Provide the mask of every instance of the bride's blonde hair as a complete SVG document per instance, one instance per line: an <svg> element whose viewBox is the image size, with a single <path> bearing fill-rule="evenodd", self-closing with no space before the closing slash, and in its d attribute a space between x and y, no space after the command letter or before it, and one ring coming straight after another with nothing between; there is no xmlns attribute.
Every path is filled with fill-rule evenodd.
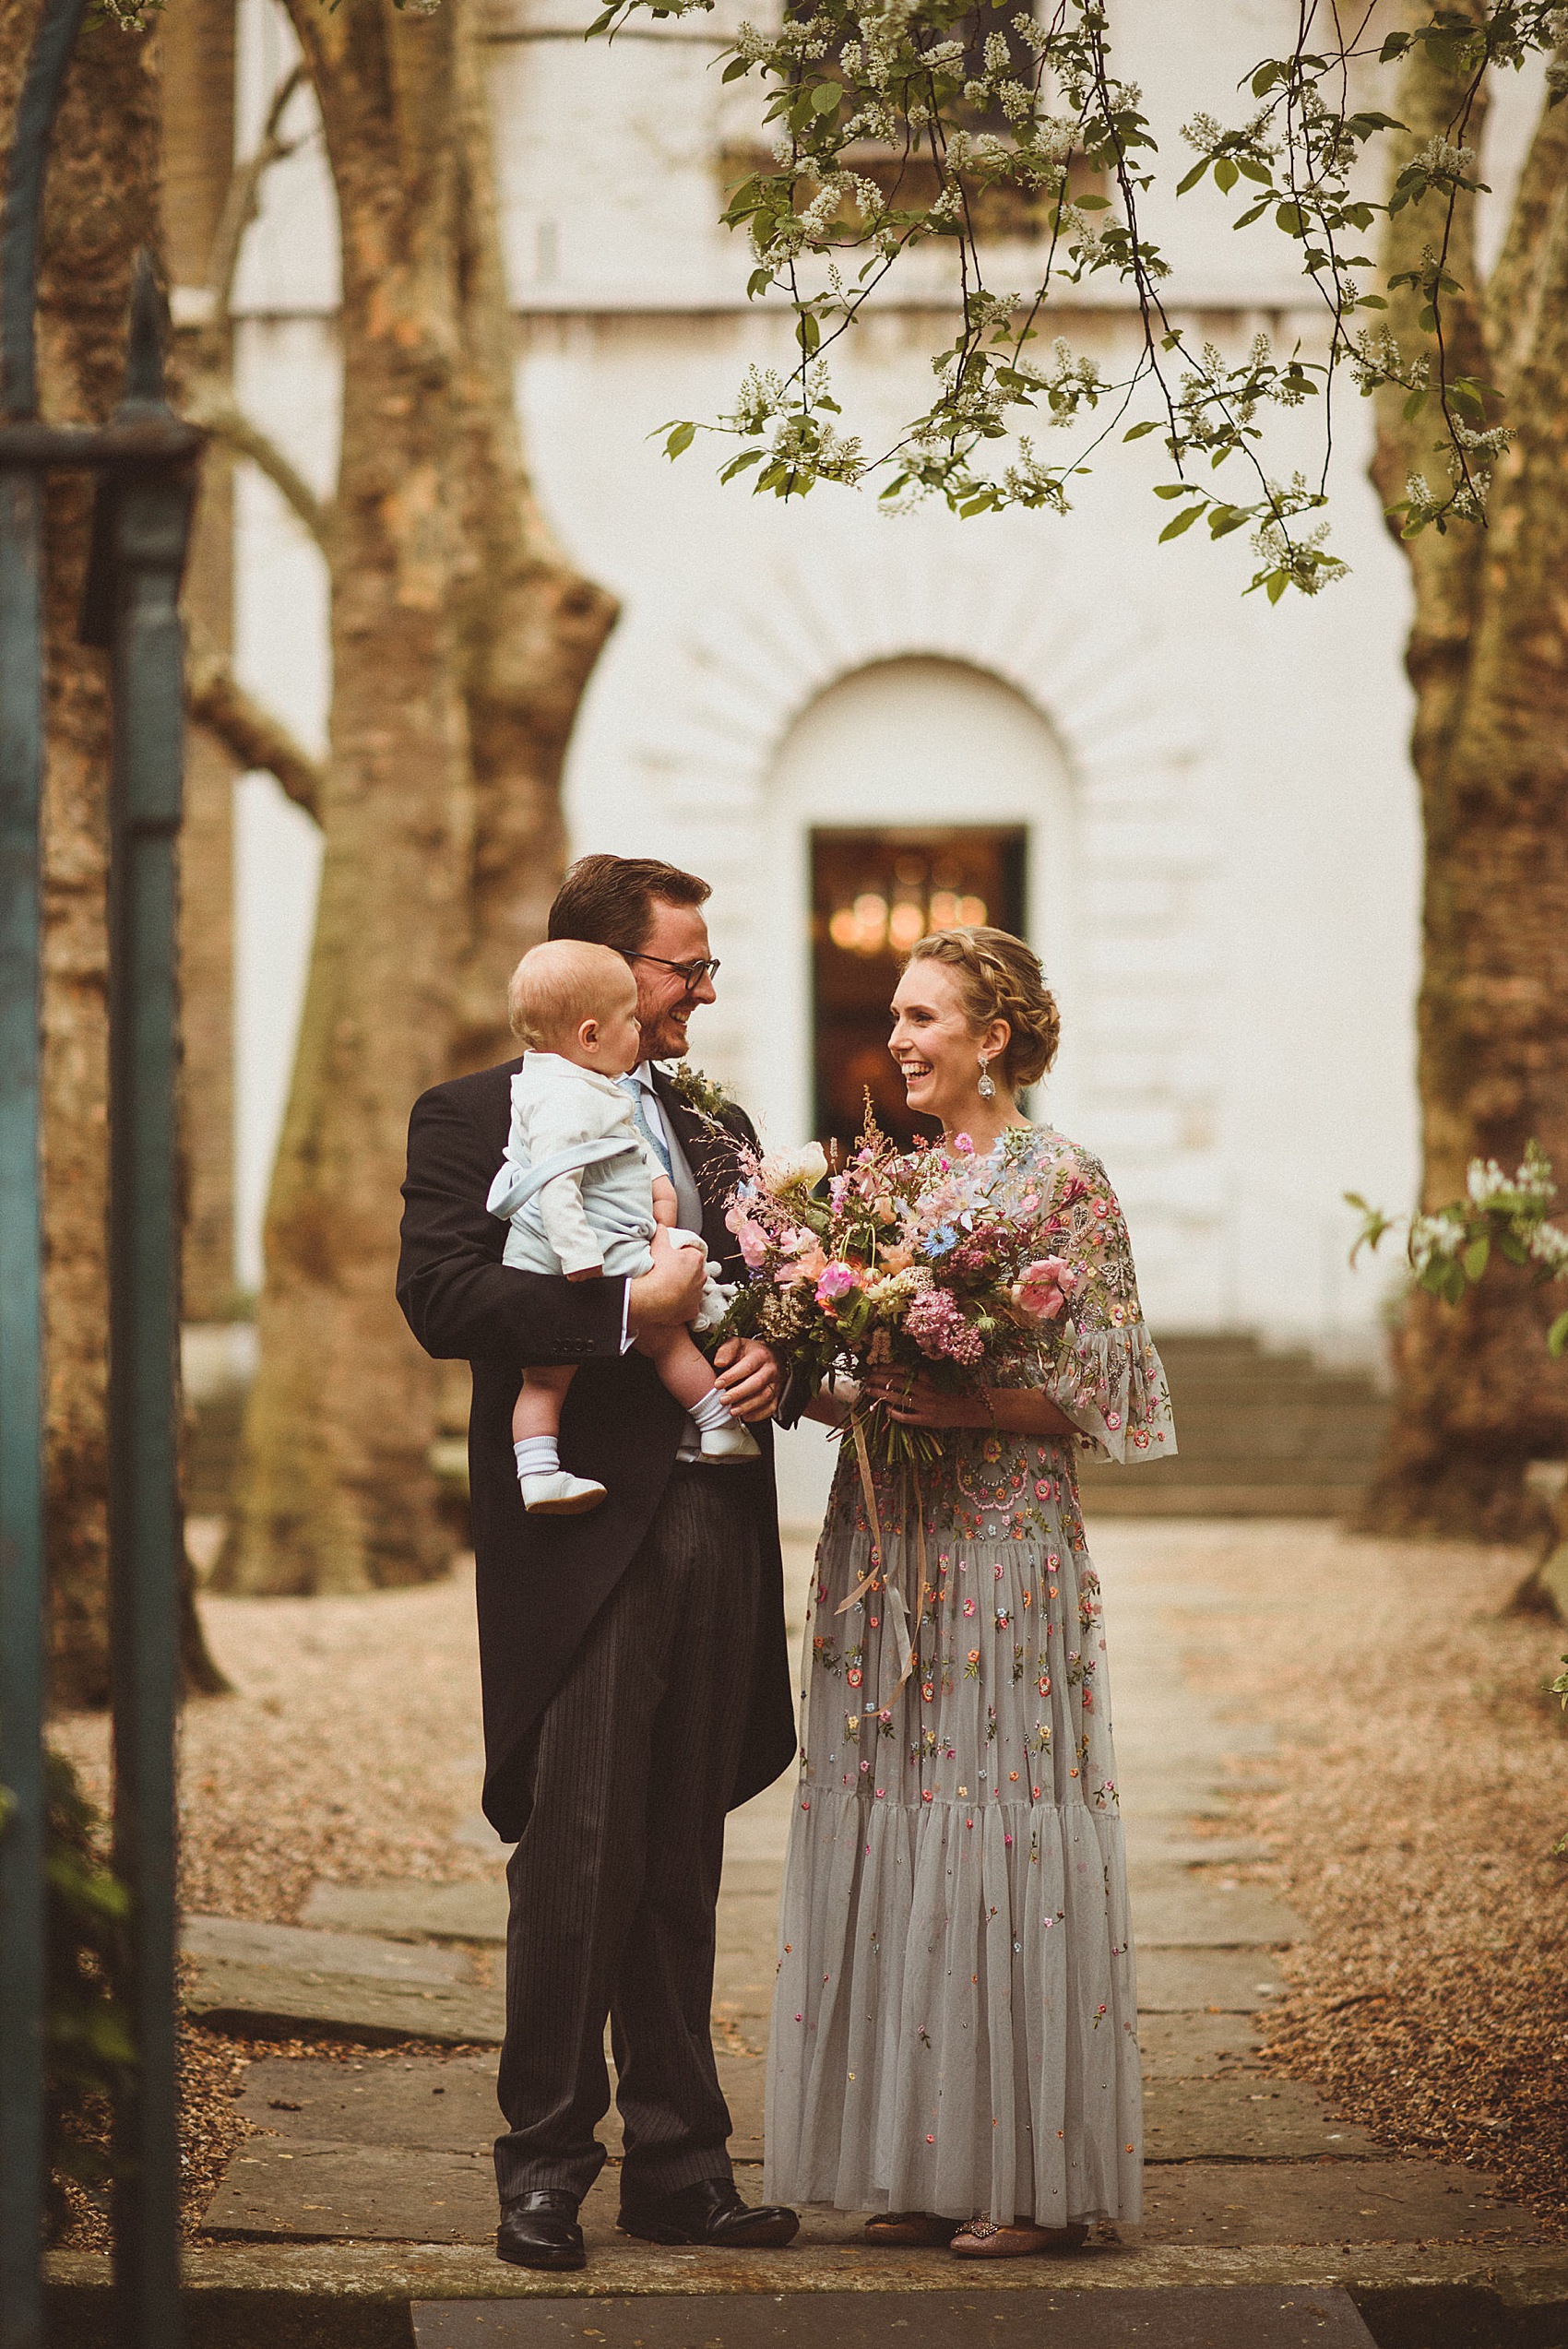
<svg viewBox="0 0 1568 2349"><path fill-rule="evenodd" d="M1022 940L997 928L960 925L932 932L914 944L909 961L931 959L954 970L965 1013L978 1031L998 1017L1010 1025L1010 1038L1000 1058L999 1072L1013 1094L1035 1083L1053 1063L1059 1045L1060 1017L1055 999L1046 983L1039 958Z"/></svg>

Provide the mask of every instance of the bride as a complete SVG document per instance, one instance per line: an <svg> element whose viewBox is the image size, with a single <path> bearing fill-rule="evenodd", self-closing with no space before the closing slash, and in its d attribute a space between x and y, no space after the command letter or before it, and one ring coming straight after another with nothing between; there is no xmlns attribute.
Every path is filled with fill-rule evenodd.
<svg viewBox="0 0 1568 2349"><path fill-rule="evenodd" d="M912 1624L922 1580L931 1587L905 1678L879 1581L841 1612L868 1572L873 1534L853 1446L842 1452L817 1556L806 1739L788 1857L769 2058L766 2197L872 2213L867 2239L988 2258L1073 2246L1095 2219L1137 2220L1141 2208L1141 2100L1134 1979L1098 1581L1086 1548L1073 1461L1079 1443L1117 1460L1159 1458L1176 1450L1163 1371L1141 1316L1124 1222L1098 1160L1019 1112L1016 1096L1051 1065L1060 1028L1055 1004L1029 947L999 930L963 927L932 933L917 945L895 992L890 1049L905 1077L909 1106L992 1162L990 1195L1000 1210L1036 1217L1039 1254L1066 1257L1075 1276L1062 1350L1047 1382L958 1396L898 1369L873 1371L865 1388L905 1425L935 1431L942 1453L932 1468L878 1471L873 1481L886 1578L901 1577ZM840 1424L851 1399L841 1388L813 1415Z"/></svg>

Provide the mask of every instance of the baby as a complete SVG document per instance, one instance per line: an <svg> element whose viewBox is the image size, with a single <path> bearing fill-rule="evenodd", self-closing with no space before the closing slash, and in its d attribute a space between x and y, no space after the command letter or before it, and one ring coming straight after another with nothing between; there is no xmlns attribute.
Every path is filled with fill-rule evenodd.
<svg viewBox="0 0 1568 2349"><path fill-rule="evenodd" d="M635 979L624 959L608 947L559 940L537 946L522 958L508 987L511 1025L528 1049L511 1085L512 1117L504 1161L488 1195L489 1211L510 1223L503 1262L527 1270L579 1279L636 1275L649 1269L655 1224L669 1227L671 1244L703 1246L699 1236L677 1229L675 1188L637 1132L630 1095L614 1081L637 1066L641 1049ZM568 1515L594 1509L606 1498L603 1485L562 1470L558 1452L560 1413L576 1369L551 1365L528 1370L513 1412L514 1447L525 1508L532 1513ZM703 1461L730 1462L757 1458L756 1440L731 1417L707 1361L684 1325L647 1330L634 1341L697 1425ZM695 1327L714 1328L725 1311L726 1294L708 1277Z"/></svg>

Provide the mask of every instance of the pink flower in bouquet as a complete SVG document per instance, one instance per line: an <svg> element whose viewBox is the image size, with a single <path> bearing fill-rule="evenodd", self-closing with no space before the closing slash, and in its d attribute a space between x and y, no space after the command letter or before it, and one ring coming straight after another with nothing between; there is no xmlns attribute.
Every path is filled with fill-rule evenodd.
<svg viewBox="0 0 1568 2349"><path fill-rule="evenodd" d="M748 1269L754 1271L759 1269L766 1260L769 1246L768 1236L760 1225L745 1215L732 1216L727 1219L737 1240L742 1259Z"/></svg>
<svg viewBox="0 0 1568 2349"><path fill-rule="evenodd" d="M908 1269L913 1261L913 1251L907 1246L896 1245L891 1247L884 1246L878 1251L878 1261L879 1270L888 1275L895 1275Z"/></svg>
<svg viewBox="0 0 1568 2349"><path fill-rule="evenodd" d="M1062 1312L1074 1284L1074 1276L1065 1260L1056 1255L1033 1262L1024 1269L1010 1293L1020 1309L1037 1320L1053 1320Z"/></svg>
<svg viewBox="0 0 1568 2349"><path fill-rule="evenodd" d="M945 1358L968 1366L983 1359L984 1343L979 1333L965 1318L950 1292L934 1287L918 1292L905 1314L904 1328L923 1354L932 1360Z"/></svg>
<svg viewBox="0 0 1568 2349"><path fill-rule="evenodd" d="M817 1304L826 1307L848 1294L860 1284L853 1267L841 1261L831 1261L826 1264L817 1280L814 1294Z"/></svg>
<svg viewBox="0 0 1568 2349"><path fill-rule="evenodd" d="M779 1287L793 1287L815 1281L826 1268L827 1259L815 1235L804 1228L797 1228L787 1236L783 1245L784 1261L774 1276Z"/></svg>

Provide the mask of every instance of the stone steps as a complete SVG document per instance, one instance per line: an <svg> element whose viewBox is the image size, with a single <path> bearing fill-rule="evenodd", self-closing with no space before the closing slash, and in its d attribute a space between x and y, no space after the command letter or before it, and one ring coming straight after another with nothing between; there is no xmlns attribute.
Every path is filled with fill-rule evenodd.
<svg viewBox="0 0 1568 2349"><path fill-rule="evenodd" d="M1170 1387L1180 1452L1174 1459L1123 1466L1086 1461L1080 1464L1080 1489L1088 1516L1274 1516L1334 1517L1354 1510L1375 1465L1388 1408L1370 1374L1319 1368L1304 1351L1271 1353L1243 1335L1177 1336L1158 1342Z"/></svg>

